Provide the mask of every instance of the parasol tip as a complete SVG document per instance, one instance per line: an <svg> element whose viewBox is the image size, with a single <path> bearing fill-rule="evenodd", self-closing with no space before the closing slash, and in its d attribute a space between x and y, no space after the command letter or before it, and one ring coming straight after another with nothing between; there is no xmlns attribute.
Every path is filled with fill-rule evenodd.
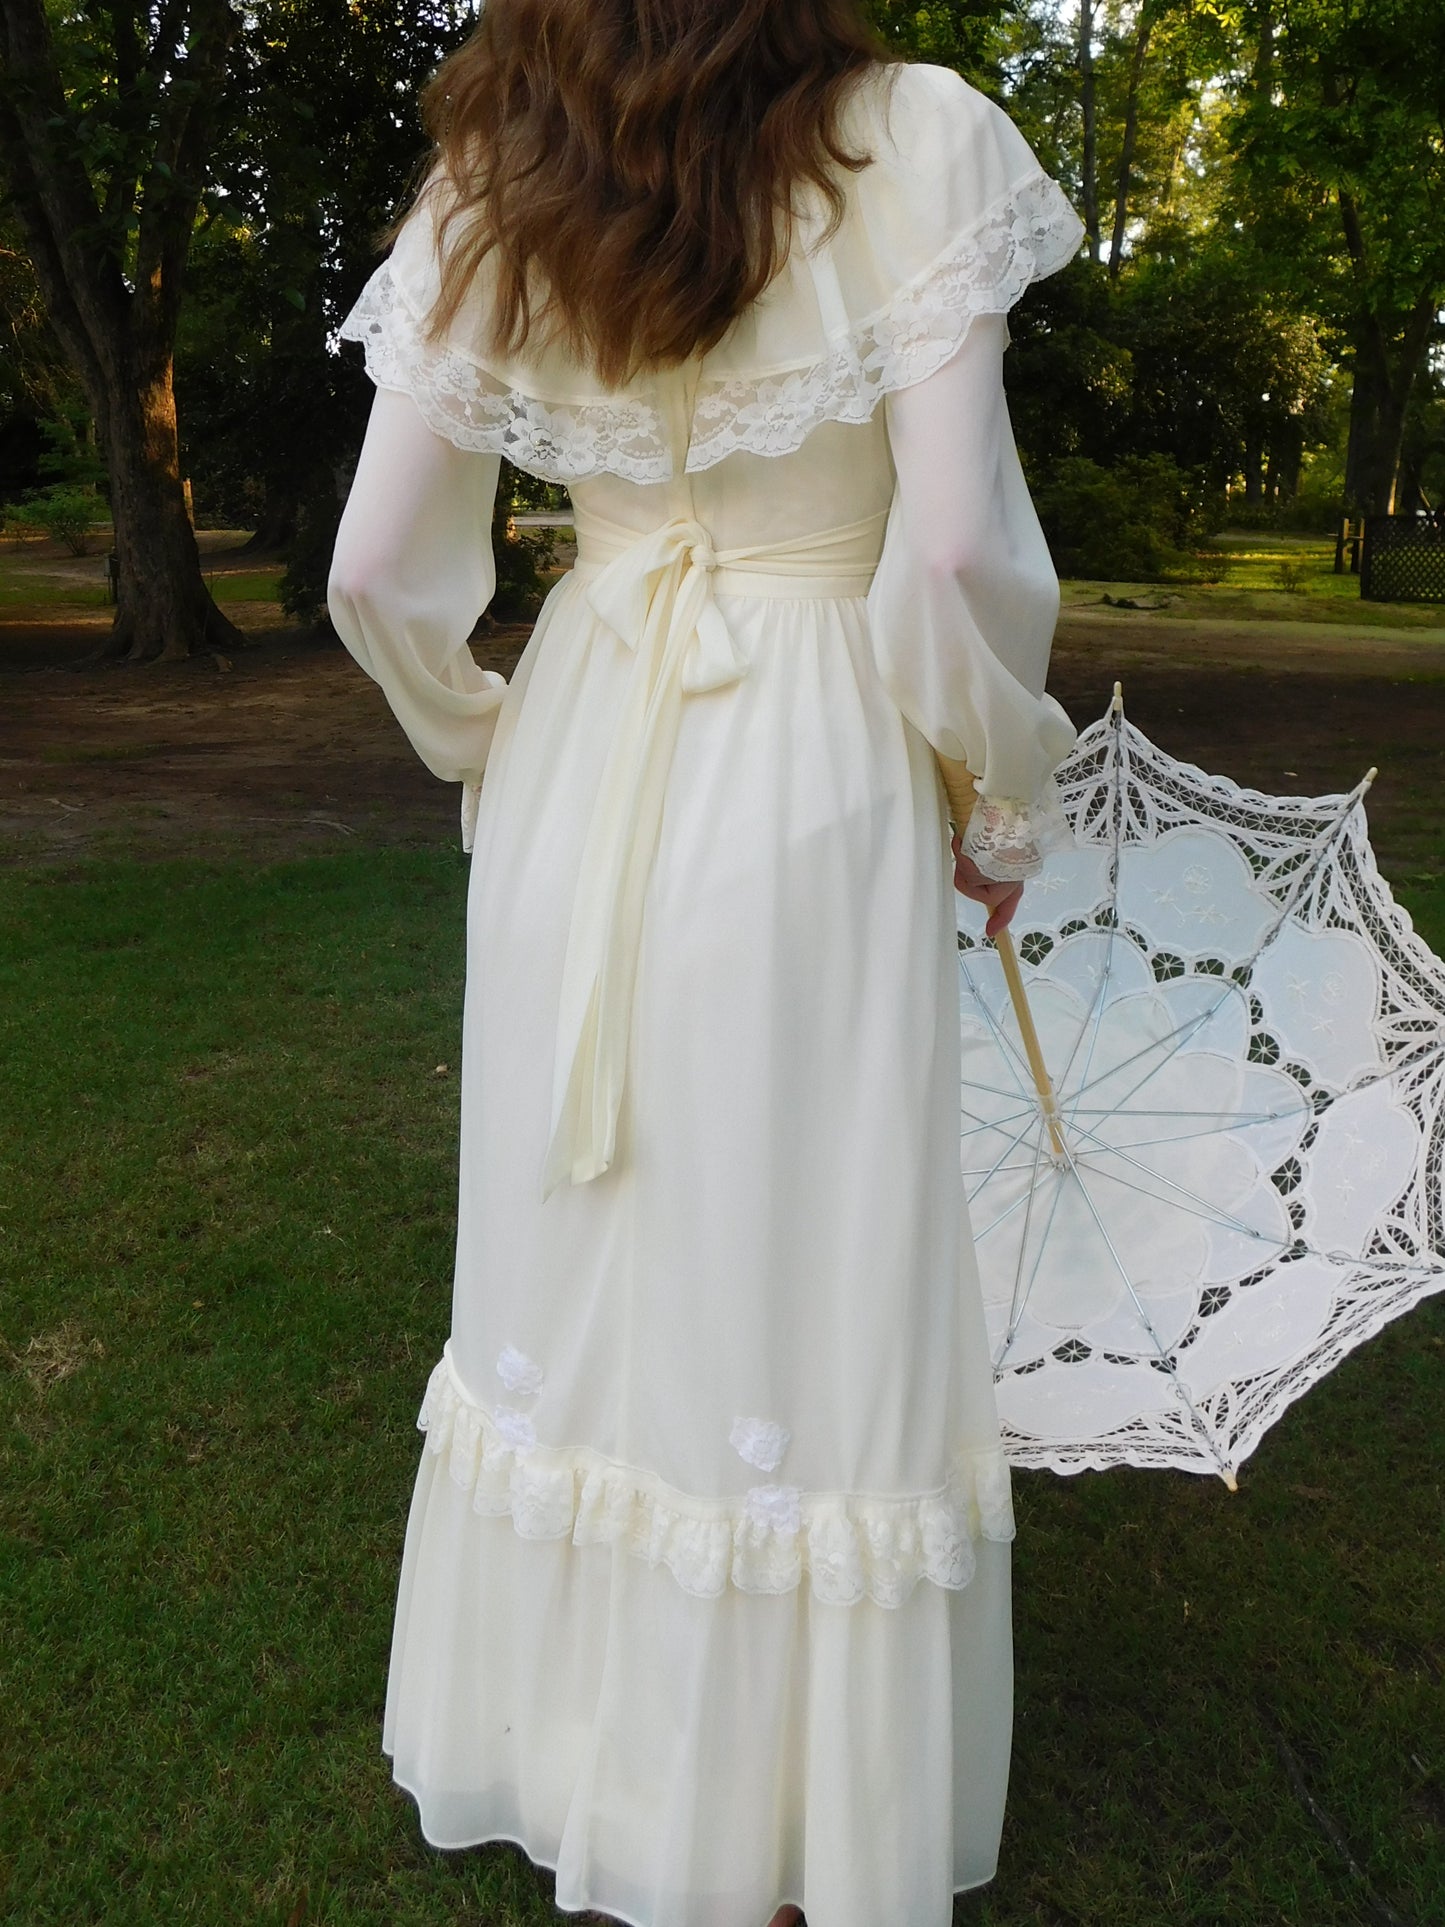
<svg viewBox="0 0 1445 1927"><path fill-rule="evenodd" d="M1237 1492L1238 1484L1234 1473L1226 1468L1221 1471L1221 1476L1230 1492Z"/></svg>
<svg viewBox="0 0 1445 1927"><path fill-rule="evenodd" d="M1363 779L1362 790L1367 790L1372 785L1378 774L1378 766L1371 766L1367 771Z"/></svg>
<svg viewBox="0 0 1445 1927"><path fill-rule="evenodd" d="M1113 685L1113 691L1111 705L1111 714L1122 714L1123 708L1122 681L1116 680Z"/></svg>

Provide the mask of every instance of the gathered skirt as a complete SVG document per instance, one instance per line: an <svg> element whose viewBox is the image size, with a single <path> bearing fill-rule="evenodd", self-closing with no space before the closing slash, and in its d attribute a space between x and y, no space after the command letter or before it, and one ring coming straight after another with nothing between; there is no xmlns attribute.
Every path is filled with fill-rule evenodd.
<svg viewBox="0 0 1445 1927"><path fill-rule="evenodd" d="M1011 1505L959 1156L959 1033L952 868L934 758L877 681L863 597L717 597L747 674L685 698L645 900L616 1161L601 1176L542 1194L558 1051L558 1005L581 850L633 656L570 575L553 592L508 689L481 792L468 909L457 1258L450 1339L425 1394L423 1450L402 1560L383 1740L430 1842L449 1849L508 1838L557 1872L557 1903L652 1927L762 1927L783 1900L805 1907L810 1927L944 1927L954 1892L990 1880L997 1864L1012 1736Z"/></svg>

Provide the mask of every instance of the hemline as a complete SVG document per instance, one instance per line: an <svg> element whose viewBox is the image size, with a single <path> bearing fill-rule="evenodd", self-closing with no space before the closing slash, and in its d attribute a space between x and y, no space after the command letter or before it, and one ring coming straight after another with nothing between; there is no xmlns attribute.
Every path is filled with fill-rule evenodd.
<svg viewBox="0 0 1445 1927"><path fill-rule="evenodd" d="M433 1839L426 1831L420 1794L393 1771L393 1784L414 1802L422 1840L436 1851L445 1853L462 1852L493 1844L511 1844L520 1847L534 1867L557 1874L557 1864L521 1836L505 1832L488 1833L475 1839L446 1843ZM574 1914L592 1912L601 1913L625 1927L657 1927L657 1923L643 1921L600 1905L594 1899L584 1899L573 1906L565 1905L553 1896L553 1904L561 1913ZM953 1887L951 1891L955 1897L991 1884L997 1877L997 1865L993 1871L981 1880ZM785 1894L774 1901L774 1912L784 1906L794 1906L803 1911L806 1926L806 1912L802 1898ZM383 1755L389 1759L393 1756L383 1747Z"/></svg>

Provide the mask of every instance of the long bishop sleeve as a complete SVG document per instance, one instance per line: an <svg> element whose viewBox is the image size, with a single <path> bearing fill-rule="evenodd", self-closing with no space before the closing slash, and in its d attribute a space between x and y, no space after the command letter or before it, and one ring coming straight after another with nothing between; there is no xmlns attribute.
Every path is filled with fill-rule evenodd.
<svg viewBox="0 0 1445 1927"><path fill-rule="evenodd" d="M468 637L496 588L490 530L500 465L499 455L460 449L428 426L409 393L378 387L349 497L339 524L328 580L327 604L336 632L363 669L378 683L419 756L435 776L464 784L464 838L468 802L473 806L507 684L501 673L480 669L468 649Z"/></svg>
<svg viewBox="0 0 1445 1927"><path fill-rule="evenodd" d="M967 764L978 780L978 799L962 845L985 875L1011 881L1036 874L1047 850L1070 842L1052 775L1075 741L1074 728L1044 685L1060 598L1058 579L1019 463L1002 381L1002 358L1009 338L1003 313L975 314L957 354L935 373L887 396L887 420L896 473L895 493L883 551L869 597L870 626L879 674L897 705L937 751Z"/></svg>

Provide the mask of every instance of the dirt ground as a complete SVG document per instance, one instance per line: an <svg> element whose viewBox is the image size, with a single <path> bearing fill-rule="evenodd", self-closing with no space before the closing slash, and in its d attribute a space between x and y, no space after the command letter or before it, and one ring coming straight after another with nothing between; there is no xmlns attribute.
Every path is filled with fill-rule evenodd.
<svg viewBox="0 0 1445 1927"><path fill-rule="evenodd" d="M429 844L455 838L457 791L434 780L413 754L377 690L335 640L286 624L274 602L226 600L227 612L247 634L247 646L229 656L134 668L84 663L109 627L109 612L57 609L55 620L37 622L21 603L12 622L0 607L0 863L52 863L83 855L248 855L263 860L346 843ZM1439 872L1445 852L1438 811L1445 786L1445 628L1407 631L1189 620L1085 606L1066 610L1059 626L1050 685L1080 727L1104 711L1118 677L1131 719L1170 752L1265 790L1316 794L1350 787L1371 763L1381 768L1369 808L1381 865L1397 882ZM509 673L526 641L526 626L498 627L473 645L479 662ZM227 557L214 549L207 560L221 572Z"/></svg>

